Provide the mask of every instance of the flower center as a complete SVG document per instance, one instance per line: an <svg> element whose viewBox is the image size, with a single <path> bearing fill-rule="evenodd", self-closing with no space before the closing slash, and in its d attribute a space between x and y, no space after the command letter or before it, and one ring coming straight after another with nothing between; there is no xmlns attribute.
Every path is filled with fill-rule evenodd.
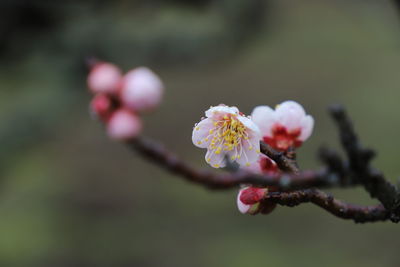
<svg viewBox="0 0 400 267"><path fill-rule="evenodd" d="M214 121L214 128L209 131L209 135L205 139L206 142L211 141L208 148L210 153L206 160L209 162L211 161L211 154L215 154L217 155L225 152L230 154L230 159L233 160L240 159L242 153L246 158L246 155L243 150L243 146L242 141L245 140L249 143L248 150L252 150L253 148L250 143L248 134L244 125L237 119L237 115L233 114L229 114L224 116L223 118L217 121Z"/></svg>
<svg viewBox="0 0 400 267"><path fill-rule="evenodd" d="M209 131L212 136L210 145L211 149L215 149L215 153L217 154L221 153L222 150L227 151L231 151L239 147L241 144L242 137L244 139L248 139L245 126L238 120L235 115L230 115L232 116L225 115L222 120L216 121L214 123L215 128Z"/></svg>
<svg viewBox="0 0 400 267"><path fill-rule="evenodd" d="M272 133L273 137L264 137L264 141L271 146L276 149L281 151L285 151L290 147L299 147L302 142L297 138L299 137L301 133L301 129L299 129L293 130L289 132L285 127L278 124L277 124L272 128Z"/></svg>

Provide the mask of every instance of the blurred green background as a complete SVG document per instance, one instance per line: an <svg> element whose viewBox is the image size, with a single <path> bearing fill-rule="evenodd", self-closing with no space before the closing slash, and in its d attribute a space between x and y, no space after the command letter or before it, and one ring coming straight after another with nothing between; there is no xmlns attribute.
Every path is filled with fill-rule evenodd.
<svg viewBox="0 0 400 267"><path fill-rule="evenodd" d="M0 150L0 266L277 266L400 266L400 231L398 225L389 222L360 225L334 217L316 206L305 204L295 208L279 207L269 216L244 216L236 208L236 190L216 192L188 183L161 170L133 154L123 145L110 141L99 123L91 119L88 113L89 94L86 87L84 59L91 55L116 63L126 70L141 65L148 65L161 76L167 87L164 103L156 112L145 117L145 134L160 140L194 165L206 168L203 151L191 144L192 126L209 106L221 103L236 105L247 114L258 104L274 105L288 99L299 101L316 119L314 135L299 151L300 164L304 169L317 167L319 163L315 155L319 145L325 144L339 149L336 131L326 111L331 103L345 103L364 144L378 149L378 158L373 162L395 183L400 172L398 157L400 78L400 22L395 3L390 1L350 0L278 0L138 1L54 1L2 0L0 4ZM376 203L361 188L332 191L338 198L362 204Z"/></svg>

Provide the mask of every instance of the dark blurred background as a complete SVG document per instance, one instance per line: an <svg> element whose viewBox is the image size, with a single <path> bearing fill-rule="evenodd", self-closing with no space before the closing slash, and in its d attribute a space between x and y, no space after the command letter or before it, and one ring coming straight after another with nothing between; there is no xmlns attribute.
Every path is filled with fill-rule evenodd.
<svg viewBox="0 0 400 267"><path fill-rule="evenodd" d="M207 168L203 152L191 144L191 128L209 106L221 103L239 106L246 114L259 104L274 105L289 98L301 102L317 121L313 136L299 151L300 165L305 169L319 166L314 153L322 143L339 149L336 131L326 112L327 105L340 102L346 105L364 142L379 151L375 165L382 169L394 183L399 178L398 149L400 130L398 103L400 96L400 23L397 2L365 0L305 0L301 1L281 0L173 0L100 1L0 0L0 7L0 179L0 266L250 266L399 266L400 226L388 222L360 225L339 219L308 203L296 208L279 207L269 216L244 216L236 208L236 191L214 192L186 182L159 169L133 154L125 146L108 140L100 123L91 119L88 113L89 94L86 88L85 58L93 56L118 64L125 70L141 65L149 66L161 76L167 88L164 102L157 112L145 117L145 134L160 140L194 165ZM331 191L339 198L363 204L374 203L361 188Z"/></svg>

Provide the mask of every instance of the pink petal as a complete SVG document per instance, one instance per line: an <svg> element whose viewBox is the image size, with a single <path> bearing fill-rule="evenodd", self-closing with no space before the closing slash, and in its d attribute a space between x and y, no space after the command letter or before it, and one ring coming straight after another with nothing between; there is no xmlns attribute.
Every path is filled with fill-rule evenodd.
<svg viewBox="0 0 400 267"><path fill-rule="evenodd" d="M164 87L161 81L158 76L149 69L144 67L140 67L130 71L124 76L122 85L121 94L121 98L124 104L131 109L138 112L147 111L151 110L158 106L162 99Z"/></svg>
<svg viewBox="0 0 400 267"><path fill-rule="evenodd" d="M125 109L121 109L114 112L107 124L107 130L108 134L112 139L121 140L127 140L132 139L138 136L142 129L142 123L139 117L131 112Z"/></svg>
<svg viewBox="0 0 400 267"><path fill-rule="evenodd" d="M121 71L116 65L109 63L98 63L93 67L88 76L87 81L89 89L94 93L106 93L113 94L117 93L122 77Z"/></svg>

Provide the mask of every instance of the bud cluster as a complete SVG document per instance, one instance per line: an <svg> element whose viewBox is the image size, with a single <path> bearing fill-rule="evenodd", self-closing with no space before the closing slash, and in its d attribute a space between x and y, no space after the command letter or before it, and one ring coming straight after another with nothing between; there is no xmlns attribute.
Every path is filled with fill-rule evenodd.
<svg viewBox="0 0 400 267"><path fill-rule="evenodd" d="M112 138L118 140L129 140L138 136L142 130L142 121L140 117L141 113L150 111L156 108L160 103L162 99L164 88L163 84L159 77L149 69L145 67L140 67L130 70L124 75L119 67L111 63L103 62L97 62L92 67L87 78L87 82L89 89L94 95L90 105L91 112L106 125L108 135Z"/></svg>

